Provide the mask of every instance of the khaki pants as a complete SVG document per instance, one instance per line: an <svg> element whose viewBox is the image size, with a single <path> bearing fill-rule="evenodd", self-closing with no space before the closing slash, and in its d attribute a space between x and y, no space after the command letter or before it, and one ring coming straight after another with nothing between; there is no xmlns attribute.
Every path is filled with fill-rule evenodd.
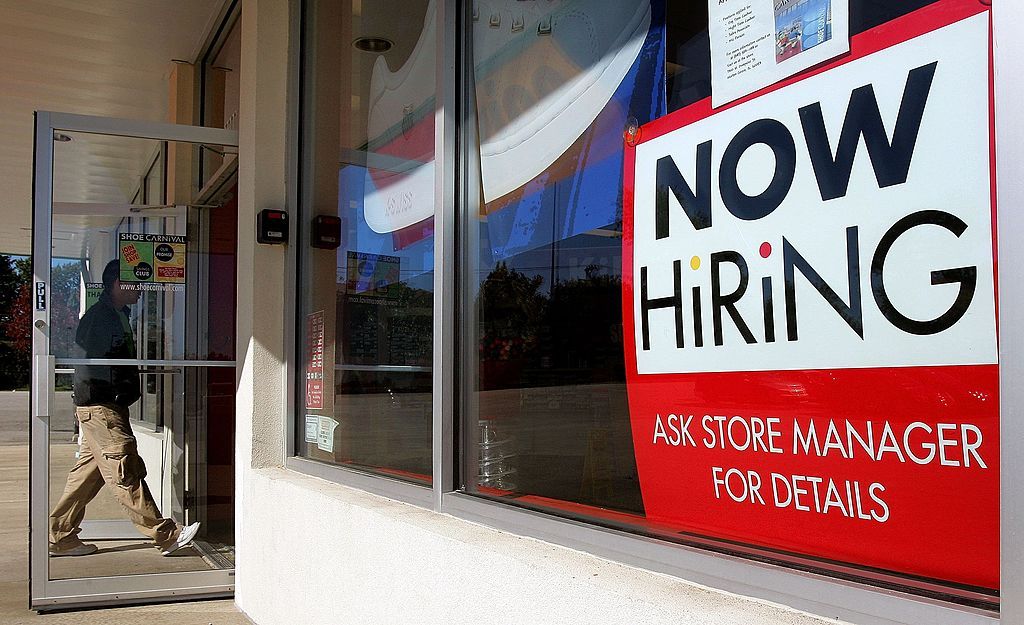
<svg viewBox="0 0 1024 625"><path fill-rule="evenodd" d="M83 440L78 461L69 473L63 495L50 514L50 545L56 549L70 548L80 543L78 536L87 505L98 493L105 482L112 488L117 499L126 510L130 519L142 534L153 539L159 547L169 546L177 539L180 529L174 520L163 518L144 480L146 468L137 450L137 443L130 426L127 408L102 405L76 408L76 416L79 422Z"/></svg>

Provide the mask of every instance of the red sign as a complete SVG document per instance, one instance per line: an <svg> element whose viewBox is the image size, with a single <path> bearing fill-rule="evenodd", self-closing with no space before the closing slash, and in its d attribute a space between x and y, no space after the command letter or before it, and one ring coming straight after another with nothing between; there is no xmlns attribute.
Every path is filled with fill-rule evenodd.
<svg viewBox="0 0 1024 625"><path fill-rule="evenodd" d="M306 407L312 409L324 409L324 311L318 311L307 315L306 350Z"/></svg>
<svg viewBox="0 0 1024 625"><path fill-rule="evenodd" d="M164 266L157 266L157 278L167 278L184 279L185 275L185 271L184 267Z"/></svg>
<svg viewBox="0 0 1024 625"><path fill-rule="evenodd" d="M625 154L623 301L627 379L634 444L646 516L683 532L783 553L991 589L999 588L999 396L996 323L995 220L989 13L977 0L944 0L853 38L850 54L717 110L705 100L643 126Z"/></svg>
<svg viewBox="0 0 1024 625"><path fill-rule="evenodd" d="M134 245L129 244L122 248L122 253L125 260L130 263L137 263L140 259L140 255L137 249Z"/></svg>

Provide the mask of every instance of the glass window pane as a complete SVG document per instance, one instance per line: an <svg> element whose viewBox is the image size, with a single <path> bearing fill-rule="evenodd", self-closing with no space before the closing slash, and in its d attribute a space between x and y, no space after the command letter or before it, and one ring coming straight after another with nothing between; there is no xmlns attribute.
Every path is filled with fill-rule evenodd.
<svg viewBox="0 0 1024 625"><path fill-rule="evenodd" d="M226 31L212 47L201 63L202 100L201 121L203 126L239 130L239 118L241 62L241 35L240 6L235 5L226 21ZM210 195L228 188L237 183L237 149L219 150L212 146L204 146L199 152L200 189L199 199L205 201Z"/></svg>
<svg viewBox="0 0 1024 625"><path fill-rule="evenodd" d="M185 366L175 361L234 360L237 207L233 192L197 201L192 176L199 145L67 131L64 141L54 141L54 196L51 219L50 314L50 352L56 359L55 383L49 428L49 505L53 522L50 535L58 551L80 539L98 543L99 552L87 558L55 558L48 567L51 579L209 570L233 567L234 502L233 497L234 367ZM139 532L153 530L155 539L163 541L171 528L197 522L201 524L192 548L167 558L141 544ZM100 490L88 479L89 458L100 458L108 448L118 447L124 481ZM135 497L132 507L152 517L138 530L124 514L125 497ZM168 153L178 156L169 163L179 171L178 187L168 187ZM123 440L109 438L114 429Z"/></svg>
<svg viewBox="0 0 1024 625"><path fill-rule="evenodd" d="M707 3L678 0L527 2L492 0L473 3L471 60L474 81L465 95L477 117L467 131L477 137L478 147L467 166L479 174L480 187L467 194L471 207L462 240L463 328L462 477L465 491L513 504L660 537L812 568L847 569L844 574L881 583L913 583L903 569L887 578L865 565L853 571L825 559L844 560L841 552L791 554L750 537L764 534L723 535L710 520L705 526L651 513L650 474L637 469L641 444L649 446L649 432L638 433L627 395L623 332L623 245L624 131L707 99L711 94ZM937 0L850 0L851 35L858 35ZM711 388L671 389L675 399L699 405ZM657 494L685 508L689 491L677 484ZM947 578L942 594L957 582ZM701 412L689 432L698 431Z"/></svg>
<svg viewBox="0 0 1024 625"><path fill-rule="evenodd" d="M309 4L305 32L305 62L303 192L304 225L316 215L337 216L342 223L338 249L313 248L305 231L300 264L300 382L296 444L298 455L423 483L431 480L434 161L434 77L436 28L432 1L364 3L343 0Z"/></svg>

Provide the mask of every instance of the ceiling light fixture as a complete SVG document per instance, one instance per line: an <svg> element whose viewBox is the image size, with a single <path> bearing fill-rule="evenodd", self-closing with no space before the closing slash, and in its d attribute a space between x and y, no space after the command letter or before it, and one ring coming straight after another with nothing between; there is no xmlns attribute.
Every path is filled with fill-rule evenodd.
<svg viewBox="0 0 1024 625"><path fill-rule="evenodd" d="M353 42L353 46L360 51L369 52L379 54L385 53L393 47L393 42L385 38L379 37L360 37Z"/></svg>

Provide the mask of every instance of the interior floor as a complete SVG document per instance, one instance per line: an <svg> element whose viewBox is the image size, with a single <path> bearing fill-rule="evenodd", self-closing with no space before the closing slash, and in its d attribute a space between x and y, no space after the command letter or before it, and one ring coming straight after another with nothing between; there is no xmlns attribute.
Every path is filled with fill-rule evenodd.
<svg viewBox="0 0 1024 625"><path fill-rule="evenodd" d="M118 522L126 519L124 512L109 490L109 486L105 486L87 508L86 527L81 536L86 542L98 545L98 552L86 556L49 558L49 579L67 579L142 574L182 572L234 567L234 550L230 545L196 540L193 546L180 550L171 556L165 556L144 536L97 539L89 535L89 522ZM50 450L50 502L56 502L63 490L68 471L74 463L77 444L68 441L73 440L73 433L69 431L52 431Z"/></svg>

